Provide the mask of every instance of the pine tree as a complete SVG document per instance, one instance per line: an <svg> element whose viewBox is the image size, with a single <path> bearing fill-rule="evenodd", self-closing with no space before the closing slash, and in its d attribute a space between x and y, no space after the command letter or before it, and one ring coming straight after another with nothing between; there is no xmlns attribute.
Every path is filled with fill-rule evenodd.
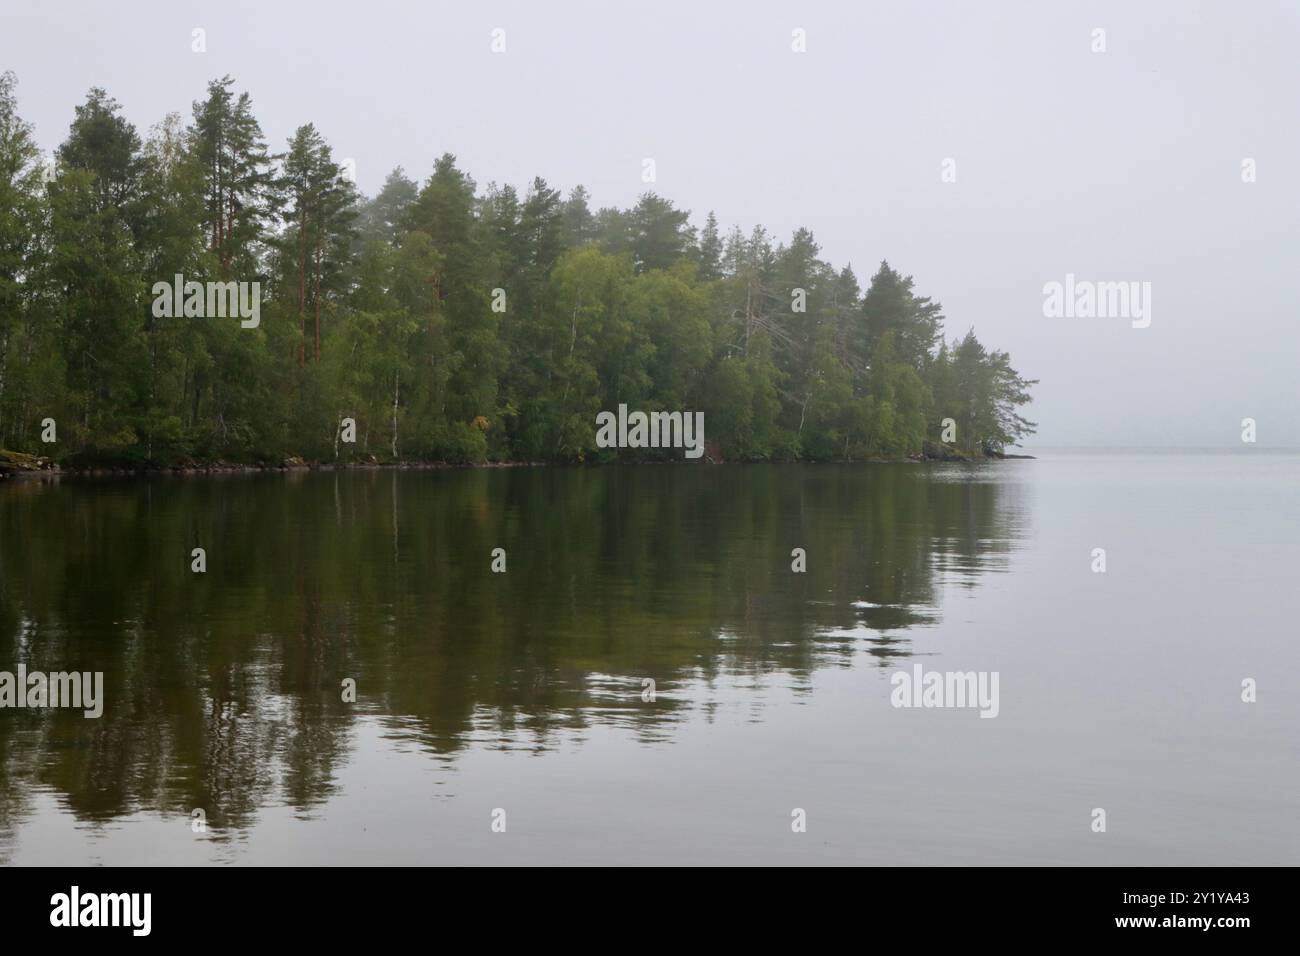
<svg viewBox="0 0 1300 956"><path fill-rule="evenodd" d="M233 92L234 79L227 76L209 84L207 100L194 103L194 135L196 152L205 169L205 208L203 224L210 238L210 249L215 253L223 278L236 274L250 276L256 273L257 247L278 205L272 164L260 125L252 114L251 98L244 92L236 98Z"/></svg>
<svg viewBox="0 0 1300 956"><path fill-rule="evenodd" d="M721 276L722 243L719 234L718 223L714 212L710 211L697 248L695 257L699 267L699 278L704 281L713 281Z"/></svg>
<svg viewBox="0 0 1300 956"><path fill-rule="evenodd" d="M42 167L32 127L17 115L16 79L12 72L0 73L0 448L26 444L29 405L25 398L41 383L31 375L31 358L34 347L47 345L38 341L39 331L34 314L38 301L38 289L33 279L33 268L43 256Z"/></svg>
<svg viewBox="0 0 1300 956"><path fill-rule="evenodd" d="M352 255L355 234L352 225L357 215L355 189L333 160L331 150L311 123L298 129L290 140L280 181L286 204L286 220L289 225L277 241L283 256L293 263L296 307L299 325L298 364L305 364L309 351L307 347L307 313L312 314L313 344L310 353L313 360L319 362L321 357L321 316L324 303L329 294L343 292Z"/></svg>

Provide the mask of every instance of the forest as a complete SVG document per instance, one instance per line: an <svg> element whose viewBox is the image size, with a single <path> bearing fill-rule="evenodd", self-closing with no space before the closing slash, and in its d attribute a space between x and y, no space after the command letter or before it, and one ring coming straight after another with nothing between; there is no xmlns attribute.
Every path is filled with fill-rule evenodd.
<svg viewBox="0 0 1300 956"><path fill-rule="evenodd" d="M581 185L564 193L539 177L524 189L490 183L483 188L446 153L421 180L396 167L373 198L359 193L351 171L312 124L301 125L279 151L266 141L248 95L229 77L211 82L189 118L170 113L142 137L106 90L91 88L53 157L44 157L20 111L17 78L0 73L0 448L75 466L175 467L200 462L571 462L616 460L630 452L596 446L598 412L627 407L704 412L708 460L853 460L941 454L999 455L1035 430L1022 413L1034 384L970 332L948 339L940 304L916 292L912 279L883 261L863 289L851 268L830 265L808 228L779 241L761 227L724 229L711 212L698 228L671 200L647 190L631 209L597 207ZM156 314L154 286L178 276L201 283L259 283L260 321ZM636 458L681 458L680 453L636 451Z"/></svg>

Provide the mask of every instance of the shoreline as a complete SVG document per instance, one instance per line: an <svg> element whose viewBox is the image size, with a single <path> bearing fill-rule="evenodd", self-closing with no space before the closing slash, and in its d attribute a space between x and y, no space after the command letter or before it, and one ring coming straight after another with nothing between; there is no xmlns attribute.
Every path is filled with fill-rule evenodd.
<svg viewBox="0 0 1300 956"><path fill-rule="evenodd" d="M0 450L0 481L9 478L50 479L63 478L104 478L213 475L252 475L256 474L345 471L435 471L535 467L560 468L603 467L622 465L675 465L684 463L673 459L656 459L566 462L546 461L487 461L476 463L425 461L382 462L378 461L314 462L291 458L275 463L244 464L219 461L170 465L87 465L63 466L49 459ZM1008 460L1033 460L1035 456L1018 454L972 455L945 449L943 453L925 453L918 455L850 460L807 459L753 460L748 459L704 460L706 465L821 464L987 463Z"/></svg>

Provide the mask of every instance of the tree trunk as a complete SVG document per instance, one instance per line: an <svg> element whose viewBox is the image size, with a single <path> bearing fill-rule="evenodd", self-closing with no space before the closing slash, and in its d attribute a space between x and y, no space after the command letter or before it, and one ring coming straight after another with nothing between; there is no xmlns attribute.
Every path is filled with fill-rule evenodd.
<svg viewBox="0 0 1300 956"><path fill-rule="evenodd" d="M400 369L395 369L395 386L393 408L392 454L393 460L396 461L398 457L398 413L400 389Z"/></svg>
<svg viewBox="0 0 1300 956"><path fill-rule="evenodd" d="M7 356L9 340L9 334L7 329L2 339L0 339L0 445L4 445L3 436L4 434L3 427L4 393L5 387L5 371L7 363Z"/></svg>
<svg viewBox="0 0 1300 956"><path fill-rule="evenodd" d="M321 239L318 234L316 248L314 285L313 289L315 326L315 361L319 363L321 354L320 314L321 309L320 286L321 282L322 256Z"/></svg>
<svg viewBox="0 0 1300 956"><path fill-rule="evenodd" d="M307 221L305 211L300 218L299 288L298 293L298 310L300 322L300 336L298 350L298 363L300 367L305 364L305 309L307 242L306 227Z"/></svg>

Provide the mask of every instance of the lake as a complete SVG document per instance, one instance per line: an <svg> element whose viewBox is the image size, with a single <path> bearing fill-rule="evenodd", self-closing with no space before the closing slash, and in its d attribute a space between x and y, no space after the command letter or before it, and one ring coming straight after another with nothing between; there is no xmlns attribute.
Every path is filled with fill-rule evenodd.
<svg viewBox="0 0 1300 956"><path fill-rule="evenodd" d="M543 864L1295 864L1300 861L1300 719L1299 454L1243 453L1044 453L1036 460L964 464L665 465L19 480L0 484L0 670L103 672L103 715L89 720L79 709L0 708L0 862L18 864ZM999 702L993 720L974 707L895 707L893 674L923 671L996 673ZM192 571L192 549L203 548L206 571Z"/></svg>

